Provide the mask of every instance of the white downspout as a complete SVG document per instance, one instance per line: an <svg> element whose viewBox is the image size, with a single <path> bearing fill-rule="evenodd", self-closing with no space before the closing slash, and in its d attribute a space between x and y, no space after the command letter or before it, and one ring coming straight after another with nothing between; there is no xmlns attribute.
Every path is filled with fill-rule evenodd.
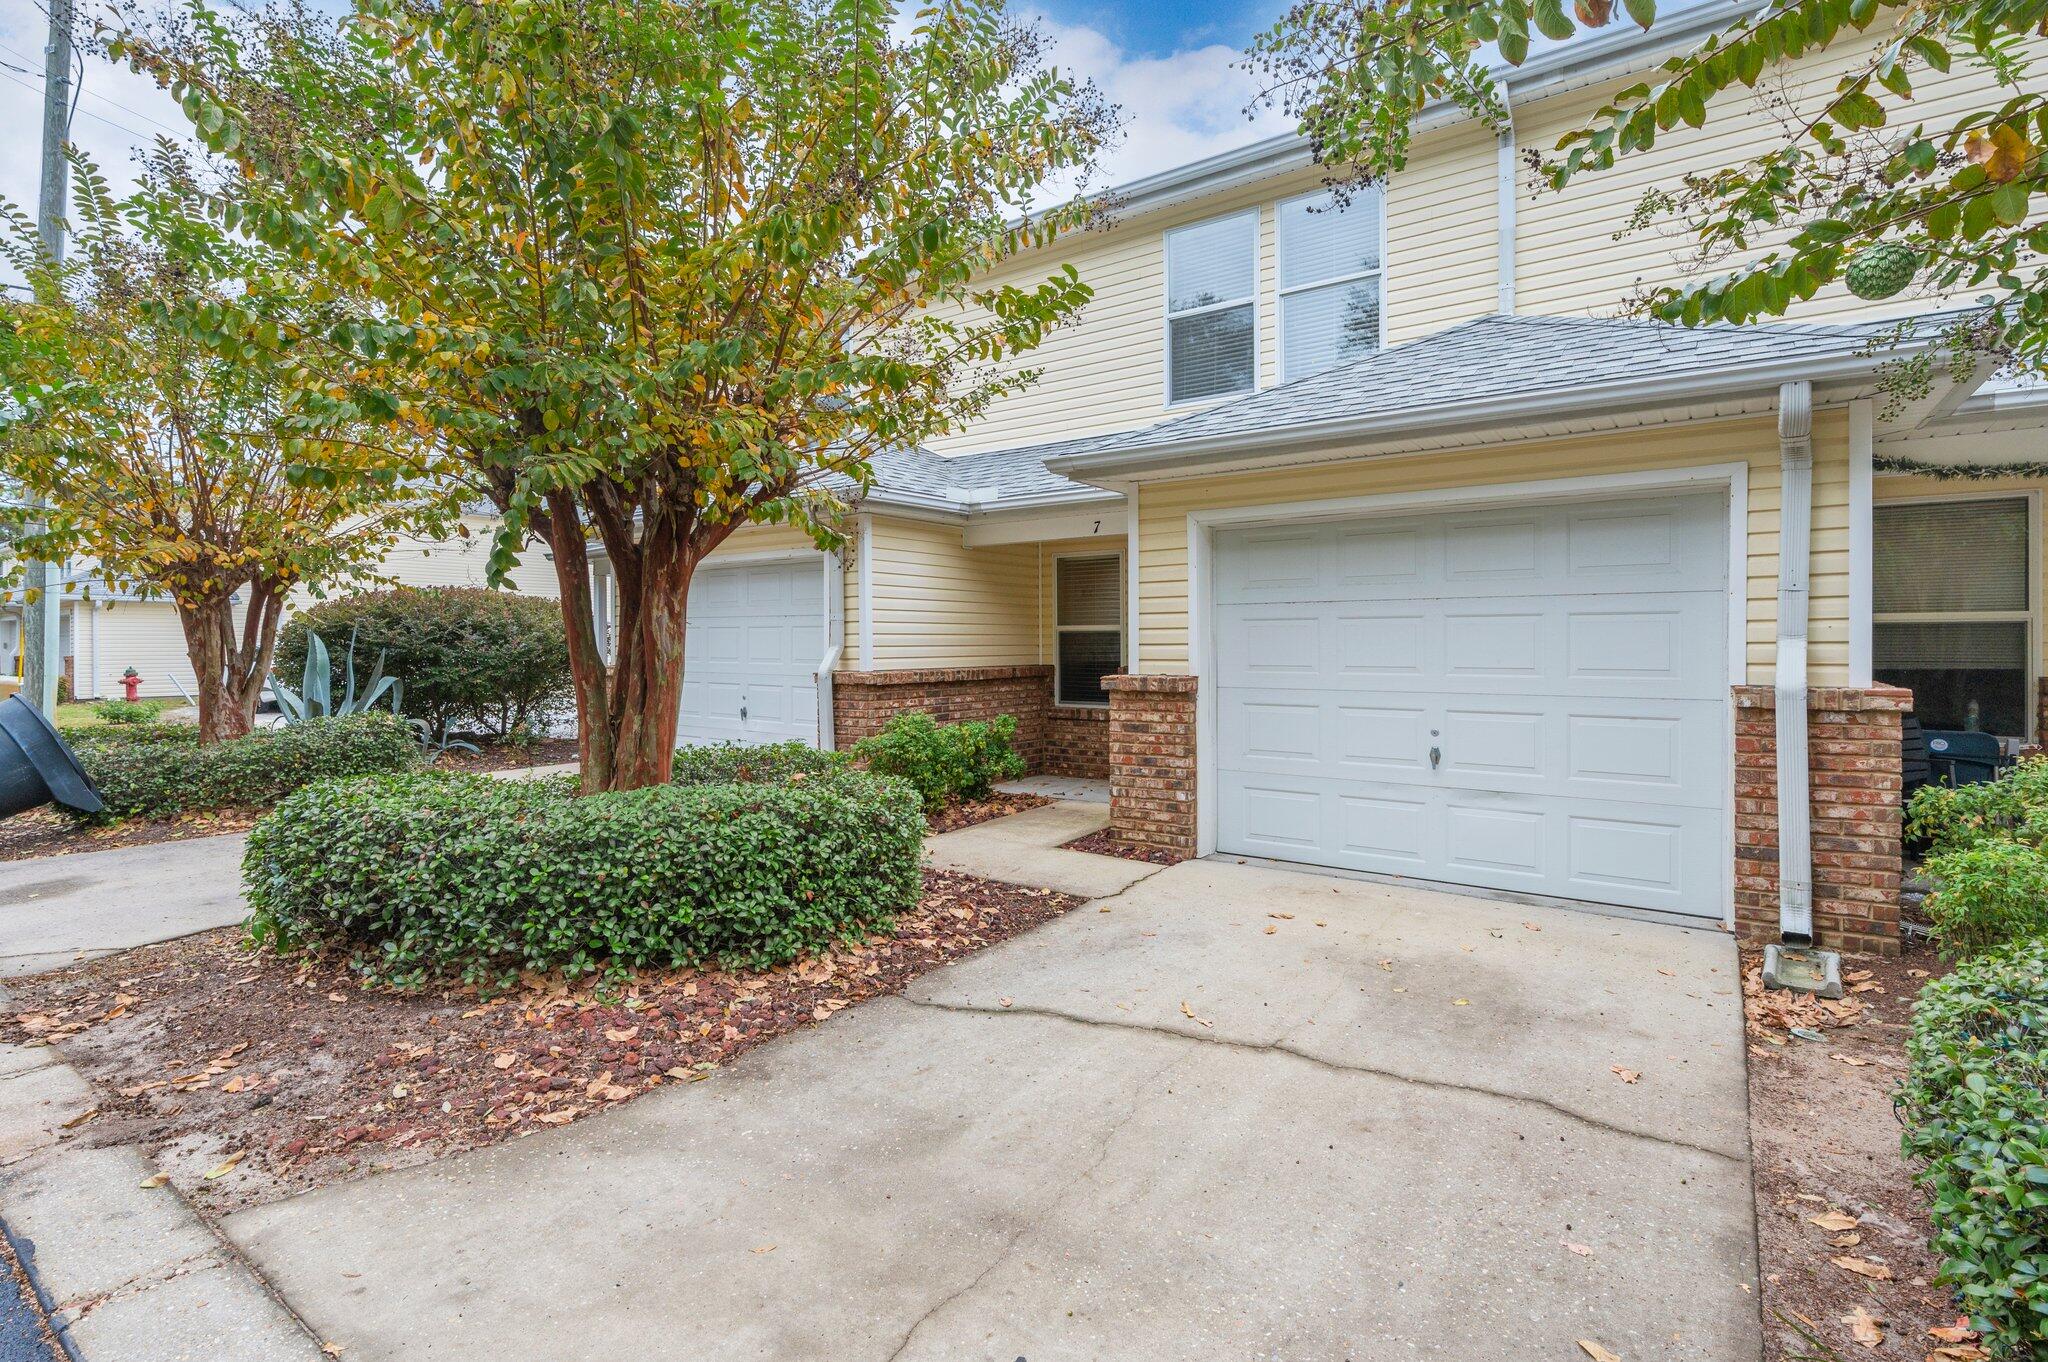
<svg viewBox="0 0 2048 1362"><path fill-rule="evenodd" d="M1812 877L1808 756L1808 627L1813 454L1811 383L1801 380L1780 386L1778 423L1781 458L1781 506L1775 682L1775 709L1781 939L1788 945L1807 946L1813 944Z"/></svg>
<svg viewBox="0 0 2048 1362"><path fill-rule="evenodd" d="M1517 253L1516 248L1517 214L1516 163L1518 154L1512 107L1507 91L1502 88L1502 104L1507 118L1497 135L1497 313L1512 316L1516 310L1517 280Z"/></svg>
<svg viewBox="0 0 2048 1362"><path fill-rule="evenodd" d="M844 626L844 566L840 550L823 552L823 589L825 593L826 647L816 675L818 747L824 751L837 750L834 717L834 676L843 648Z"/></svg>

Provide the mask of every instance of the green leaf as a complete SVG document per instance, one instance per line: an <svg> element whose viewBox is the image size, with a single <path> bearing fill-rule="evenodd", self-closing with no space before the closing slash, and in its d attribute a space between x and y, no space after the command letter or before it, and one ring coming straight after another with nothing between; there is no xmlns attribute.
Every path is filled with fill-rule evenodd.
<svg viewBox="0 0 2048 1362"><path fill-rule="evenodd" d="M1534 0L1531 11L1533 19L1539 31L1546 37L1560 41L1574 37L1576 26L1564 7L1562 0Z"/></svg>
<svg viewBox="0 0 2048 1362"><path fill-rule="evenodd" d="M1650 28L1655 19L1656 13L1655 0L1624 0L1627 12L1632 20L1645 30Z"/></svg>

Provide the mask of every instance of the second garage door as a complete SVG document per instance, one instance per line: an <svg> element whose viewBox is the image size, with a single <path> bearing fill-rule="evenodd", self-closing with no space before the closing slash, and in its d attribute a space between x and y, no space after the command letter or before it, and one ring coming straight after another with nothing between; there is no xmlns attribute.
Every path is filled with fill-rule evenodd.
<svg viewBox="0 0 2048 1362"><path fill-rule="evenodd" d="M685 669L678 741L683 744L729 741L760 743L797 739L815 745L818 736L816 671L826 643L825 582L820 557L720 567L711 561L698 569L691 584L686 625Z"/></svg>
<svg viewBox="0 0 2048 1362"><path fill-rule="evenodd" d="M1719 493L1247 529L1219 533L1214 553L1218 850L1453 883L1721 918L1725 909L1728 665L1727 496Z"/></svg>

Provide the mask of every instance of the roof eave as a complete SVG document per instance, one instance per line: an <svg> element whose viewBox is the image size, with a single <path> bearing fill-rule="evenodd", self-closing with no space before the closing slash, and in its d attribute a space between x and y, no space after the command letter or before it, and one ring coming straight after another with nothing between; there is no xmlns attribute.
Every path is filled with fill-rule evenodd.
<svg viewBox="0 0 2048 1362"><path fill-rule="evenodd" d="M1869 355L1780 361L1772 364L1686 374L1655 380L1632 379L1533 396L1480 399L1392 415L1306 423L1270 430L1199 437L1130 452L1072 455L1045 461L1050 471L1084 482L1195 466L1256 452L1269 453L1340 443L1364 443L1419 434L1453 434L1556 416L1587 415L1770 392L1782 383L1803 380L1824 383L1870 377L1878 363Z"/></svg>

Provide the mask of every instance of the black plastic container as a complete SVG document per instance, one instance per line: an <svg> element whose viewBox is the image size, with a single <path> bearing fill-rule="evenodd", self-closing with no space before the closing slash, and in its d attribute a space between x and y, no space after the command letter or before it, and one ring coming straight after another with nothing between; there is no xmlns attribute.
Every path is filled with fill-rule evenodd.
<svg viewBox="0 0 2048 1362"><path fill-rule="evenodd" d="M16 695L0 702L0 819L55 801L79 813L98 813L105 807L94 784L61 736L40 711Z"/></svg>

